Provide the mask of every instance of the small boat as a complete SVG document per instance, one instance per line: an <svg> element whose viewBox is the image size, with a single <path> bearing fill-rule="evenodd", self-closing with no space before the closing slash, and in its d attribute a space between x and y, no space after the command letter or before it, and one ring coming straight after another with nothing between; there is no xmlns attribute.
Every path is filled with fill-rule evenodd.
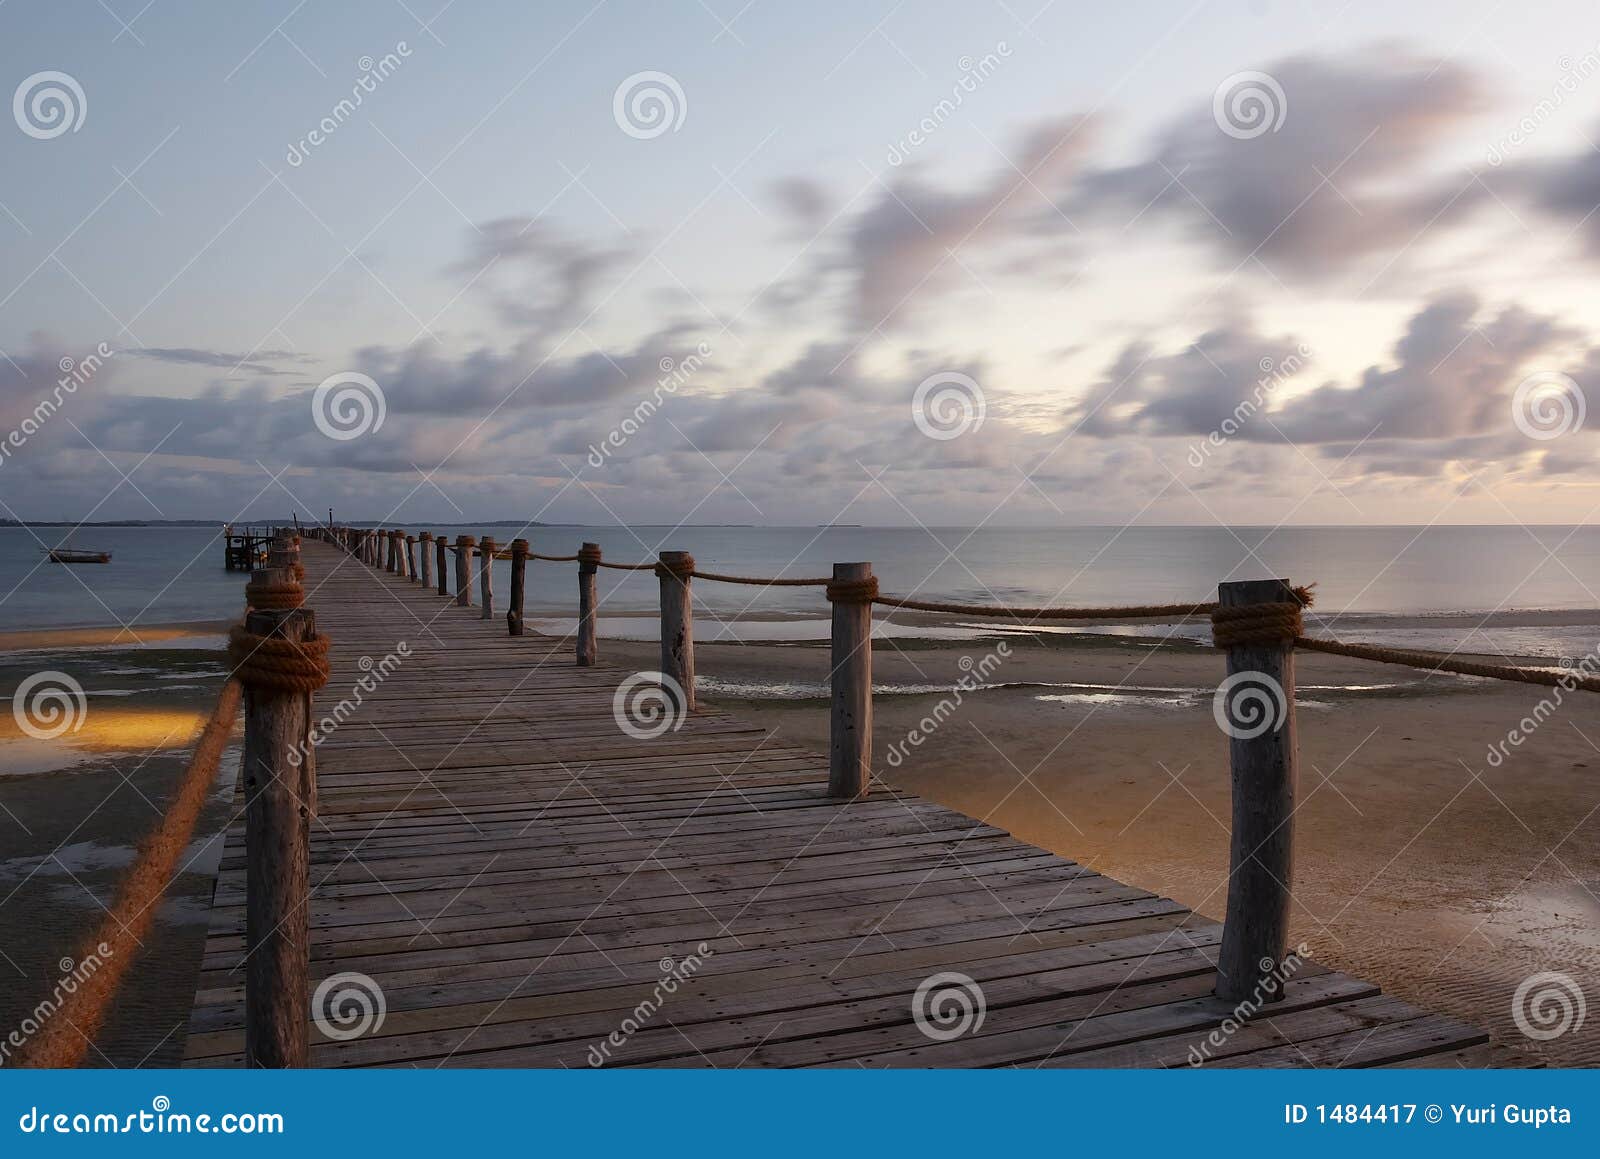
<svg viewBox="0 0 1600 1159"><path fill-rule="evenodd" d="M46 550L50 562L68 564L108 564L112 558L112 552L57 547Z"/></svg>

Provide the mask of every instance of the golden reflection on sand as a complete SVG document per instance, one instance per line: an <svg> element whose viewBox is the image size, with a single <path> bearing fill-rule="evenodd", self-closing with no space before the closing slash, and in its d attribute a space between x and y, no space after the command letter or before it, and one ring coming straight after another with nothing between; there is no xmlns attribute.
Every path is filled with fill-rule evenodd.
<svg viewBox="0 0 1600 1159"><path fill-rule="evenodd" d="M141 754L163 750L188 749L206 719L206 712L195 709L155 706L122 705L91 697L80 727L52 739L39 739L24 732L11 712L0 713L0 776L45 772L68 768L110 755Z"/></svg>

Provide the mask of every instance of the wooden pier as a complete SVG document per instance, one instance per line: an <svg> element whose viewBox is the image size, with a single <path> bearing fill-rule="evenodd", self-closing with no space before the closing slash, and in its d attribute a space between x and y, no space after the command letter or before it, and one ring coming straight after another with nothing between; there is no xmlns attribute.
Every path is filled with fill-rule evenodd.
<svg viewBox="0 0 1600 1159"><path fill-rule="evenodd" d="M437 550L438 590L427 571L432 537L422 536L423 583L401 533L389 568L309 537L302 548L306 605L331 643L329 681L314 697L312 720L340 716L315 747L316 816L309 821L309 978L310 1066L1187 1066L1505 1065L1482 1031L1381 994L1376 986L1307 961L1284 963L1282 989L1239 1022L1240 1002L1215 997L1222 925L944 807L876 784L870 797L829 796L830 760L705 703L658 736L643 740L620 729L613 705L630 671L574 657L574 641L522 632L519 576L512 625L444 596L444 548ZM191 1066L241 1066L245 1043L246 853L243 816L228 831L185 1056ZM457 556L471 594L471 547Z"/></svg>

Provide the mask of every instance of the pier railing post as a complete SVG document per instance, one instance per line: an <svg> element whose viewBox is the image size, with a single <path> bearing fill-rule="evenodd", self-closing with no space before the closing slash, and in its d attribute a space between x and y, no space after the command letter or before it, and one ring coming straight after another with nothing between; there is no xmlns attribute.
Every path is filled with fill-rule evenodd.
<svg viewBox="0 0 1600 1159"><path fill-rule="evenodd" d="M418 576L416 554L417 537L407 534L405 538L406 550L405 560L406 564L406 576L413 583L417 582Z"/></svg>
<svg viewBox="0 0 1600 1159"><path fill-rule="evenodd" d="M1216 995L1236 1003L1257 994L1269 1000L1283 997L1278 975L1287 944L1290 915L1294 812L1297 781L1297 739L1295 719L1295 683L1292 632L1275 636L1270 628L1258 638L1226 646L1226 677L1216 699L1217 720L1229 737L1232 802L1230 869L1226 914L1218 963ZM1299 606L1295 592L1285 580L1227 582L1219 585L1220 609L1269 604Z"/></svg>
<svg viewBox="0 0 1600 1159"><path fill-rule="evenodd" d="M482 606L479 619L490 619L493 615L493 564L498 547L496 542L492 536L484 536L480 542L479 557L479 578L481 602Z"/></svg>
<svg viewBox="0 0 1600 1159"><path fill-rule="evenodd" d="M435 554L437 573L437 593L441 596L448 596L449 574L448 560L449 556L448 538L442 533L435 535Z"/></svg>
<svg viewBox="0 0 1600 1159"><path fill-rule="evenodd" d="M403 551L404 547L404 532L396 529L390 532L390 556L392 565L389 570L398 575L403 575L404 569Z"/></svg>
<svg viewBox="0 0 1600 1159"><path fill-rule="evenodd" d="M456 592L455 601L458 606L472 607L472 570L474 551L476 541L473 536L463 534L457 536L455 565L456 579Z"/></svg>
<svg viewBox="0 0 1600 1159"><path fill-rule="evenodd" d="M432 572L433 554L433 535L429 532L424 531L419 534L420 582L425 589L431 588L433 584Z"/></svg>
<svg viewBox="0 0 1600 1159"><path fill-rule="evenodd" d="M256 1068L306 1067L308 1060L309 937L308 932L308 835L310 803L305 799L303 773L291 760L291 752L305 753L310 726L310 699L306 694L246 683L244 702L245 727L242 766L246 820L245 1063ZM246 616L246 630L253 635L299 642L315 634L314 615L309 609L253 610ZM287 569L264 569L253 572L253 583L275 585L290 580L294 573Z"/></svg>
<svg viewBox="0 0 1600 1159"><path fill-rule="evenodd" d="M872 738L872 648L871 641L873 578L871 563L835 563L827 595L831 603L831 691L829 796L848 799L866 797L869 788Z"/></svg>
<svg viewBox="0 0 1600 1159"><path fill-rule="evenodd" d="M508 633L513 636L524 635L524 615L525 577L529 544L525 538L515 538L511 545L511 573L507 615Z"/></svg>
<svg viewBox="0 0 1600 1159"><path fill-rule="evenodd" d="M597 660L597 575L602 556L601 548L597 544L586 542L579 547L578 558L579 610L576 649L576 662L578 666L593 666Z"/></svg>
<svg viewBox="0 0 1600 1159"><path fill-rule="evenodd" d="M679 711L686 713L695 711L694 658L691 590L691 573L694 569L694 559L687 551L660 552L656 570L660 583L660 671L676 684L682 695Z"/></svg>

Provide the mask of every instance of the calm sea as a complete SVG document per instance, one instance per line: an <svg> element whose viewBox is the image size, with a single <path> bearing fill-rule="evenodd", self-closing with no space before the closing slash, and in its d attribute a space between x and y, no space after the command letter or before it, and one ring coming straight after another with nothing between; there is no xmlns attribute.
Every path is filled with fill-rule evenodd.
<svg viewBox="0 0 1600 1159"><path fill-rule="evenodd" d="M569 555L584 539L600 543L608 560L639 562L660 549L689 550L704 570L760 576L825 576L834 561L870 560L886 593L968 601L1094 605L1211 599L1219 579L1281 576L1298 583L1316 581L1319 615L1337 615L1341 635L1426 646L1474 645L1526 654L1581 654L1600 642L1600 527L1262 528L1171 527L1028 529L909 528L587 527L550 526L526 532L536 551ZM193 528L86 528L73 535L73 546L113 551L109 566L69 566L44 563L40 544L60 541L61 528L0 528L0 631L79 626L143 626L230 618L240 607L242 578L223 569L220 532ZM697 582L697 611L715 637L717 620L744 638L802 638L821 634L828 607L814 588L759 589ZM650 573L600 572L604 628L609 634L648 635L658 590ZM536 562L529 567L528 616L556 628L574 613L574 565ZM517 529L430 524L426 530L512 538ZM502 601L509 581L504 562L495 585Z"/></svg>

